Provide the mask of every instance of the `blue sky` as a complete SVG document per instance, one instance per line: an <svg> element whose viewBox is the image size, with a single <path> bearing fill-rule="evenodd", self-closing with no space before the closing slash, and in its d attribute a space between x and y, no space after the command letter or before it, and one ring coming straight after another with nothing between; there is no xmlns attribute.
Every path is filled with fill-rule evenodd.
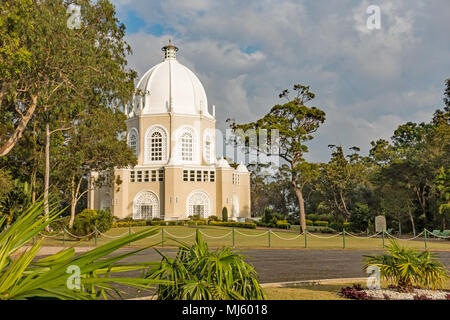
<svg viewBox="0 0 450 320"><path fill-rule="evenodd" d="M135 51L129 58L130 65L141 75L148 69L162 60L161 48L171 37L180 49L178 59L196 73L206 89L210 107L216 105L218 128L224 129L226 118L235 118L240 121L252 121L266 114L274 104L279 103L278 94L297 83L309 85L316 96L310 105L323 109L327 115L327 119L310 144L310 152L307 157L310 161L328 161L330 154L327 144L341 144L345 147L358 146L367 154L371 141L381 138L388 139L398 125L410 121L429 121L435 109L441 107L445 79L450 77L450 47L448 24L450 20L450 4L448 0L382 0L375 2L364 0L315 1L311 0L226 0L192 0L188 1L164 0L114 0L119 18L127 27L127 40ZM368 5L378 5L381 10L381 30L369 30L366 25Z"/></svg>

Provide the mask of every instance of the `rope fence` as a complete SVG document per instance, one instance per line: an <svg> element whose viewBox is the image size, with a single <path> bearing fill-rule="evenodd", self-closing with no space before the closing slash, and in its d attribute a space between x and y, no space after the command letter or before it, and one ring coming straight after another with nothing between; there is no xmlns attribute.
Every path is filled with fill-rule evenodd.
<svg viewBox="0 0 450 320"><path fill-rule="evenodd" d="M278 247L283 247L279 242L285 242L296 247L312 248L311 243L312 239L319 239L312 243L317 243L335 247L338 242L334 243L326 243L327 240L340 237L342 238L342 248L345 249L347 245L347 236L358 240L380 239L382 243L382 247L385 248L385 239L394 239L400 241L420 241L421 236L423 238L425 250L428 248L428 241L434 237L434 240L445 240L450 239L450 236L446 236L432 232L426 229L414 237L406 238L397 237L385 231L379 232L372 235L362 236L351 233L343 229L343 231L329 236L315 234L308 231L298 234L293 235L293 232L274 231L270 230L256 233L252 232L243 232L233 227L231 231L226 232L222 235L212 235L198 228L197 229L204 237L207 240L215 241L224 240L217 245L231 245L236 248L238 244L245 247L266 247L271 248L274 240L278 241ZM98 246L98 237L103 237L106 239L117 239L135 233L130 226L127 231L120 235L114 235L101 232L96 228L90 233L86 235L80 236L74 234L65 229L62 232L54 234L45 234L41 233L40 236L46 239L59 241L62 240L63 244L71 238L81 241L86 240L91 240L94 235L95 246ZM167 245L170 240L178 240L195 239L196 232L186 235L174 235L163 226L155 234L145 238L147 239L159 237L161 246ZM264 238L268 240L264 245ZM248 237L251 240L243 240ZM256 239L261 237L261 241ZM249 241L255 241L250 244Z"/></svg>

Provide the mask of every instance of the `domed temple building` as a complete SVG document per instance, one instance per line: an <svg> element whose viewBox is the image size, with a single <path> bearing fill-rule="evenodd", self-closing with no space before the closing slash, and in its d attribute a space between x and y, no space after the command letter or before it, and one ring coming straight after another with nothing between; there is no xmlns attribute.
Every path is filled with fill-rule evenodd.
<svg viewBox="0 0 450 320"><path fill-rule="evenodd" d="M170 43L164 47L164 61L148 70L138 83L132 105L126 108L127 140L138 160L135 168L115 169L115 178L121 179L121 184L113 187L94 188L94 182L99 173L92 172L90 179L90 190L88 194L88 208L96 210L110 208L114 216L120 219L130 217L136 220L146 220L156 218L168 220L186 219L193 214L205 218L215 215L222 219L222 208L227 207L229 219L240 221L250 217L250 174L243 163L234 170L224 158L217 160L215 148L215 108L209 113L206 93L200 81L195 74L177 60L176 56L178 49Z"/></svg>

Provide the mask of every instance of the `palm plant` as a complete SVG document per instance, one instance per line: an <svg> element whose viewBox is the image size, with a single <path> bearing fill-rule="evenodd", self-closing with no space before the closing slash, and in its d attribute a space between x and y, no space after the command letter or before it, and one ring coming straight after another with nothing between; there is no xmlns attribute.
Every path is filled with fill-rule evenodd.
<svg viewBox="0 0 450 320"><path fill-rule="evenodd" d="M209 250L207 244L197 229L195 244L190 247L180 242L178 253L174 259L158 251L162 257L161 265L149 270L146 277L151 279L171 281L173 285L160 284L157 291L159 300L261 300L265 299L264 293L257 280L257 273L254 267L245 262L243 256L226 247L213 251Z"/></svg>
<svg viewBox="0 0 450 320"><path fill-rule="evenodd" d="M446 268L441 262L437 260L438 255L427 251L420 252L414 249L399 246L396 241L390 240L391 244L387 248L387 253L375 256L365 256L365 269L372 265L379 267L381 275L384 279L397 284L398 291L412 292L414 285L429 287L435 290L442 287L444 281L448 276Z"/></svg>
<svg viewBox="0 0 450 320"><path fill-rule="evenodd" d="M26 249L26 245L58 216L59 212L53 210L47 219L43 214L43 200L27 209L10 227L5 225L6 217L0 218L0 299L77 299L94 299L111 297L115 294L121 297L120 291L115 286L124 285L140 288L147 288L152 285L162 284L170 286L170 281L161 281L142 277L136 278L120 277L122 272L137 270L145 270L150 267L160 264L155 262L129 264L121 263L121 260L147 248L136 250L123 254L110 255L123 246L156 233L156 229L143 230L134 234L121 238L76 256L74 248L67 248L58 253L38 260L37 255L42 245L42 239ZM71 275L67 271L73 266L77 267L80 272L79 279L81 285L75 288L68 286L68 280Z"/></svg>

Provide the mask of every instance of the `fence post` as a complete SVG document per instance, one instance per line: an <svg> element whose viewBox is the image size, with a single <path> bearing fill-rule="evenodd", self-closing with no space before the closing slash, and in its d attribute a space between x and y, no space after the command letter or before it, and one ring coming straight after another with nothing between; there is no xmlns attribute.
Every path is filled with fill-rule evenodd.
<svg viewBox="0 0 450 320"><path fill-rule="evenodd" d="M233 226L232 231L232 245L234 249L235 247L235 229Z"/></svg>
<svg viewBox="0 0 450 320"><path fill-rule="evenodd" d="M425 245L425 249L427 249L427 230L425 227L424 231L424 235Z"/></svg>
<svg viewBox="0 0 450 320"><path fill-rule="evenodd" d="M95 226L95 246L97 246L98 238L98 230Z"/></svg>
<svg viewBox="0 0 450 320"><path fill-rule="evenodd" d="M164 247L164 227L162 227L161 230L162 243L162 247Z"/></svg>
<svg viewBox="0 0 450 320"><path fill-rule="evenodd" d="M66 230L67 229L63 228L63 245L65 245Z"/></svg>
<svg viewBox="0 0 450 320"><path fill-rule="evenodd" d="M307 248L307 231L306 228L304 231L305 237L304 241L305 239L305 248Z"/></svg>
<svg viewBox="0 0 450 320"><path fill-rule="evenodd" d="M346 236L345 229L345 228L343 228L343 249L347 248L346 247L346 241L345 234Z"/></svg>
<svg viewBox="0 0 450 320"><path fill-rule="evenodd" d="M268 243L270 249L271 247L271 231L269 228L268 235Z"/></svg>
<svg viewBox="0 0 450 320"><path fill-rule="evenodd" d="M384 240L385 236L385 232L383 228L382 233L382 241L383 249L385 247L384 242L385 244Z"/></svg>

